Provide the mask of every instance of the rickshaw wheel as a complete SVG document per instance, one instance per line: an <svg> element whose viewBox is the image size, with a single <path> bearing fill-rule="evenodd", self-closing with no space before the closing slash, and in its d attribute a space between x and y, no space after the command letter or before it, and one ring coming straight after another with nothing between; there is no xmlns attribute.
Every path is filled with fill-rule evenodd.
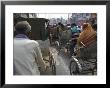
<svg viewBox="0 0 110 88"><path fill-rule="evenodd" d="M52 65L52 71L55 75L56 73L56 66L54 65Z"/></svg>
<svg viewBox="0 0 110 88"><path fill-rule="evenodd" d="M50 66L52 70L53 73L56 74L56 66L53 56L51 54L50 61Z"/></svg>
<svg viewBox="0 0 110 88"><path fill-rule="evenodd" d="M78 65L76 62L77 61L72 60L70 63L70 75L78 75L79 74L79 70Z"/></svg>
<svg viewBox="0 0 110 88"><path fill-rule="evenodd" d="M56 74L56 66L53 58L51 61L51 66L50 66L52 70L53 73Z"/></svg>

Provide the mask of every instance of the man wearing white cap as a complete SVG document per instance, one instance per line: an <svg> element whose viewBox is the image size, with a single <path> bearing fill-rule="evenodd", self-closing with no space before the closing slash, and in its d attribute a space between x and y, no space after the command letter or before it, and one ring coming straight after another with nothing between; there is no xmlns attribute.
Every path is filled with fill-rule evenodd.
<svg viewBox="0 0 110 88"><path fill-rule="evenodd" d="M15 26L15 30L17 34L14 39L14 54L13 67L13 71L14 75L40 75L40 70L43 70L44 72L45 68L45 64L43 60L41 50L40 50L38 42L29 39L28 36L31 30L31 27L27 21L20 21L22 22L18 22Z"/></svg>

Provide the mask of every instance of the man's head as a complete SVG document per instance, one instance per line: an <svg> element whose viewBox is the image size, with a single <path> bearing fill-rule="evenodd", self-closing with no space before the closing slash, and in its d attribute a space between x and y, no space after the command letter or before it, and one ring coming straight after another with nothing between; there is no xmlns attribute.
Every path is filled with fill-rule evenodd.
<svg viewBox="0 0 110 88"><path fill-rule="evenodd" d="M64 28L64 25L60 22L58 23L59 27Z"/></svg>
<svg viewBox="0 0 110 88"><path fill-rule="evenodd" d="M73 23L72 22L71 27L77 26L75 23Z"/></svg>
<svg viewBox="0 0 110 88"><path fill-rule="evenodd" d="M23 34L28 35L30 33L31 29L31 27L27 21L22 21L18 22L15 26L15 29L17 34Z"/></svg>
<svg viewBox="0 0 110 88"><path fill-rule="evenodd" d="M92 27L96 32L97 30L97 24L93 24Z"/></svg>

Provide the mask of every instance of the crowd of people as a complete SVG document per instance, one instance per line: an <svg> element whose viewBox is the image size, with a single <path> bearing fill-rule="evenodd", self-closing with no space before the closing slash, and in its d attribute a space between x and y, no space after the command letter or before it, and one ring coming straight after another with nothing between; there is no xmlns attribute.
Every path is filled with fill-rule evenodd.
<svg viewBox="0 0 110 88"><path fill-rule="evenodd" d="M20 21L22 22L18 22L15 26L16 36L14 36L14 63L13 67L14 71L14 75L40 75L41 70L42 71L45 71L46 67L46 65L43 59L40 47L38 42L34 40L30 40L28 37L30 32L31 32L31 25L26 21ZM74 53L74 49L76 45L80 46L84 46L87 47L92 44L93 44L94 40L96 43L97 37L97 24L84 23L85 24L81 25L80 26L74 23L71 24L71 26L65 25L63 25L60 21L58 24L52 25L47 25L46 29L47 31L47 35L50 41L50 45L57 44L59 51L62 47L67 48L68 45L67 45L69 42L69 46L68 50L70 51L70 55L71 57Z"/></svg>
<svg viewBox="0 0 110 88"><path fill-rule="evenodd" d="M62 47L67 48L68 48L69 52L70 51L69 55L70 53L70 56L72 56L74 52L74 48L77 44L78 45L80 46L83 42L83 45L86 45L87 46L91 44L85 44L90 42L89 41L92 43L93 40L96 41L97 37L96 38L97 34L97 30L96 32L97 28L97 24L84 23L84 24L79 26L74 23L71 24L71 26L65 25L65 26L61 23L59 23L54 25L49 25L47 29L48 31L48 35L50 42L51 46L52 45L57 43L57 46L60 46L57 48L61 49ZM69 48L68 45L67 44L69 44Z"/></svg>

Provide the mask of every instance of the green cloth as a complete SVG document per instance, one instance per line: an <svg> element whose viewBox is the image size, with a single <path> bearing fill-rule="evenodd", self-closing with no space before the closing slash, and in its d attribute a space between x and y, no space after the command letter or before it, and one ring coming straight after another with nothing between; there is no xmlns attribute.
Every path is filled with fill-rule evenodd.
<svg viewBox="0 0 110 88"><path fill-rule="evenodd" d="M72 27L74 28L71 28L71 32L73 33L77 33L78 31L76 26Z"/></svg>

